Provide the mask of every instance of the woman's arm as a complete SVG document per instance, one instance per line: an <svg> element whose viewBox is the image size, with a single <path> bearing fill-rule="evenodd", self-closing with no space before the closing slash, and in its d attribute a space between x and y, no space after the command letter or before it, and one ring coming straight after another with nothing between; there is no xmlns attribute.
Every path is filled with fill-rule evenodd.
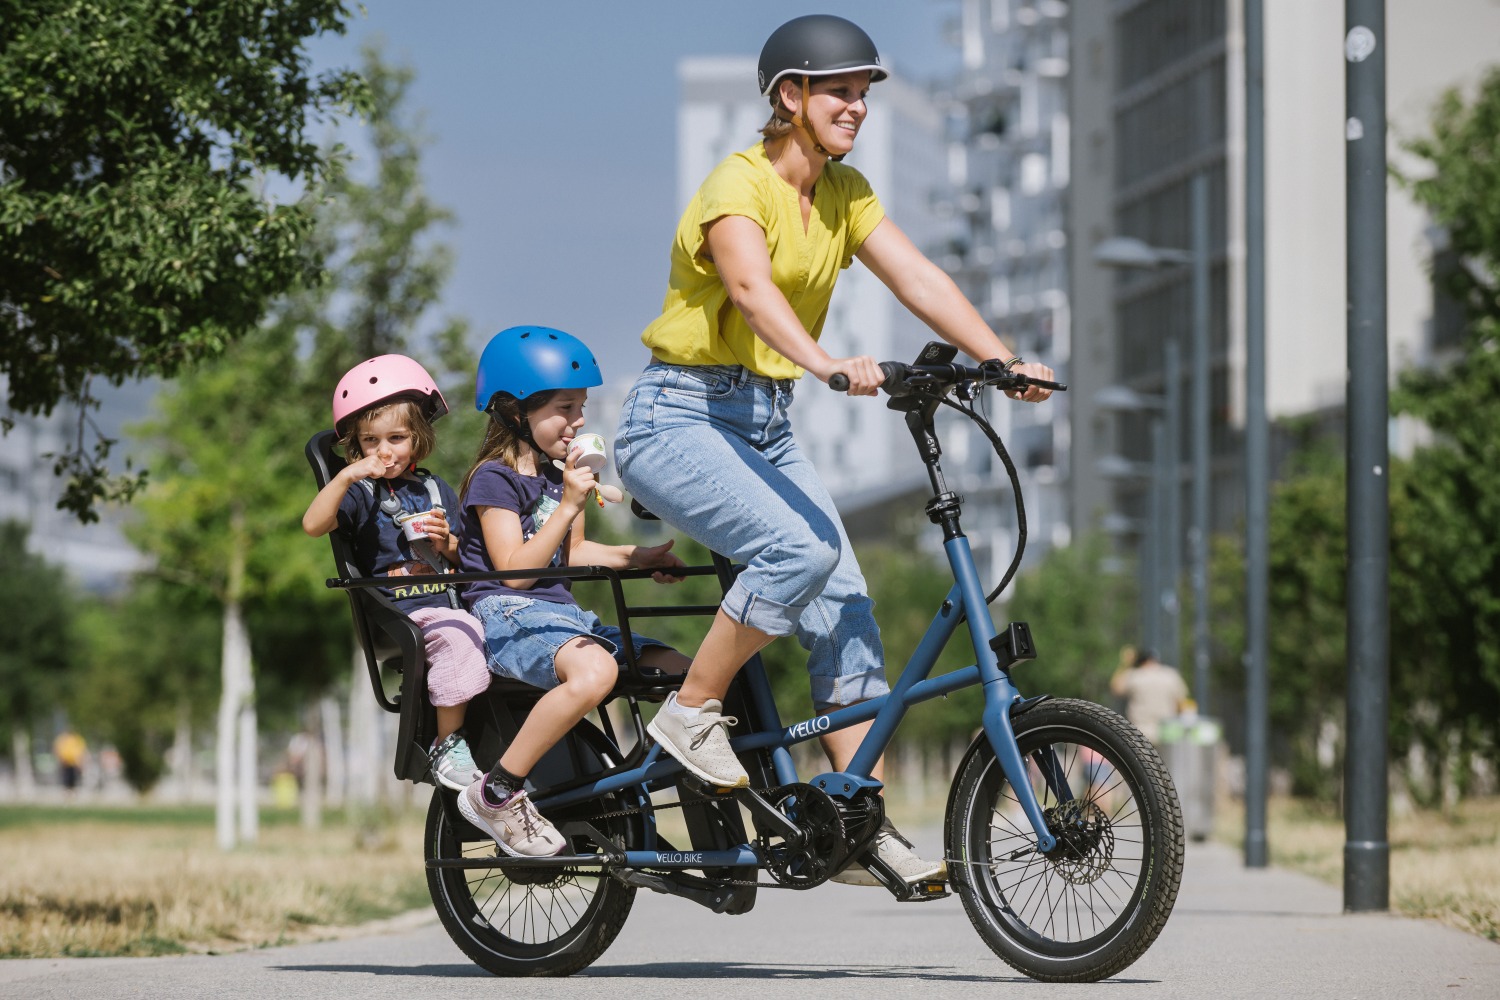
<svg viewBox="0 0 1500 1000"><path fill-rule="evenodd" d="M977 361L1009 360L1016 355L990 328L950 277L922 254L894 222L887 218L879 223L866 239L856 255L895 295L901 303L945 340ZM1051 379L1054 374L1050 368L1037 364L1020 364L1015 370L1040 378ZM1038 403L1051 395L1050 391L1032 386L1020 398Z"/></svg>
<svg viewBox="0 0 1500 1000"><path fill-rule="evenodd" d="M866 356L833 359L804 328L781 289L774 282L765 231L747 216L723 216L705 226L705 244L731 300L752 330L768 346L824 382L840 371L850 379L850 395L874 395L884 378L875 359Z"/></svg>

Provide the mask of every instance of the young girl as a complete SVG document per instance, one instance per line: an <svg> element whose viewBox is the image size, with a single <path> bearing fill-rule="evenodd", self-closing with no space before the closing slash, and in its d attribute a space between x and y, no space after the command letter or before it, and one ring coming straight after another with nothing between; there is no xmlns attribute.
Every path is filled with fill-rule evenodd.
<svg viewBox="0 0 1500 1000"><path fill-rule="evenodd" d="M542 327L514 327L494 335L482 355L478 371L475 407L491 415L486 437L462 489L461 565L466 573L570 565L657 568L657 582L677 582L671 571L684 565L671 551L672 540L653 547L604 545L585 540L585 509L595 501L596 481L590 468L577 465L578 451L571 444L583 425L587 389L603 382L596 360L583 343L564 332ZM565 579L511 579L467 585L465 598L484 628L492 671L547 690L485 780L473 783L458 799L460 812L471 824L492 834L502 851L515 856L552 856L567 846L559 831L537 813L524 791L525 778L540 757L613 690L623 658L620 632L577 604ZM635 653L641 666L681 674L689 664L687 658L656 641L635 635Z"/></svg>
<svg viewBox="0 0 1500 1000"><path fill-rule="evenodd" d="M336 387L332 406L335 428L348 463L314 498L302 519L305 533L318 538L338 528L349 536L356 560L370 574L414 579L383 590L421 629L426 647L428 695L435 709L438 732L430 754L435 780L459 792L481 776L460 731L468 701L488 688L490 680L480 624L460 606L455 589L428 577L451 571L457 563L458 538L450 531L445 511L457 508L458 499L448 484L416 466L431 453L435 440L431 422L447 412L446 403L424 367L402 355L386 355L365 361L345 374Z"/></svg>

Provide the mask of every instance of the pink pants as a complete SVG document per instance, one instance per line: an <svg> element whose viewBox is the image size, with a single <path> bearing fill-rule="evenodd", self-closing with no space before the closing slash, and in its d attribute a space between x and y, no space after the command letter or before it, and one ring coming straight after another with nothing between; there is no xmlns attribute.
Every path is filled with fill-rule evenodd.
<svg viewBox="0 0 1500 1000"><path fill-rule="evenodd" d="M491 677L487 662L487 654L483 627L476 618L465 611L431 607L414 609L408 615L422 630L428 667L427 680L430 701L435 706L449 707L464 704L488 688Z"/></svg>

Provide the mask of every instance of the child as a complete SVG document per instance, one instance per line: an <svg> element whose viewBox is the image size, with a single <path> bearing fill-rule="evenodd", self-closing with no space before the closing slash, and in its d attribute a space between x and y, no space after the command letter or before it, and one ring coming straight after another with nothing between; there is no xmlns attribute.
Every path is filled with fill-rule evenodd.
<svg viewBox="0 0 1500 1000"><path fill-rule="evenodd" d="M671 540L656 546L607 546L584 539L585 509L596 500L596 481L571 443L583 425L587 388L603 382L596 360L585 345L567 333L542 327L514 327L494 335L482 355L477 376L476 408L490 414L486 437L462 490L461 565L466 573L570 565L657 568L657 582L677 582L671 571L684 565L670 550ZM565 579L512 579L467 585L465 598L484 628L493 671L547 690L485 780L473 783L458 799L460 813L473 825L492 834L501 850L513 856L552 856L566 848L564 837L531 805L523 785L536 761L613 690L623 656L620 631L578 605ZM687 670L688 658L656 641L635 635L635 653L641 666L679 674Z"/></svg>
<svg viewBox="0 0 1500 1000"><path fill-rule="evenodd" d="M437 720L437 738L429 753L435 780L458 792L482 776L460 731L468 701L488 688L490 680L479 623L461 607L454 587L425 579L428 575L451 572L457 561L458 539L449 529L445 510L457 508L457 498L448 483L415 466L432 452L435 437L430 423L447 412L447 405L427 371L411 358L392 354L367 360L346 373L336 388L332 405L335 428L348 463L314 498L302 519L305 533L318 538L337 528L348 535L361 569L374 575L419 578L383 591L422 631L428 665L427 685Z"/></svg>

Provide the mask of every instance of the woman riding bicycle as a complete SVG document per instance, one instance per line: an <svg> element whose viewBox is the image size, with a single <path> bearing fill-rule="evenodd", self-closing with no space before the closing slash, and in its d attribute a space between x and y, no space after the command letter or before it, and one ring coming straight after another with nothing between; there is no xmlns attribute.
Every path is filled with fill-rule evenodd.
<svg viewBox="0 0 1500 1000"><path fill-rule="evenodd" d="M883 651L867 587L830 496L793 437L788 415L794 383L806 370L825 383L836 373L848 377L850 396L874 396L884 377L873 357L830 357L817 343L838 273L858 257L910 310L946 340L972 357L1048 380L1054 374L1045 365L1025 364L999 340L946 274L924 257L884 212L863 175L839 162L851 149L865 115L868 86L886 77L873 42L858 26L834 15L811 15L791 20L772 33L759 58L759 83L773 110L760 142L725 159L706 179L681 218L672 248L670 279L662 313L642 334L654 357L626 398L615 446L616 464L624 486L656 516L745 567L723 601L683 684L652 720L650 731L665 751L702 779L721 786L746 787L748 776L729 746L721 703L734 676L749 658L778 636L794 634L808 651L814 706L822 714L888 692ZM922 860L887 822L876 841L879 858L909 882L943 877L944 864ZM846 767L870 725L865 723L824 737L824 749L836 770ZM838 879L879 884L856 865ZM1051 393L1033 386L1016 398L1039 403Z"/></svg>

